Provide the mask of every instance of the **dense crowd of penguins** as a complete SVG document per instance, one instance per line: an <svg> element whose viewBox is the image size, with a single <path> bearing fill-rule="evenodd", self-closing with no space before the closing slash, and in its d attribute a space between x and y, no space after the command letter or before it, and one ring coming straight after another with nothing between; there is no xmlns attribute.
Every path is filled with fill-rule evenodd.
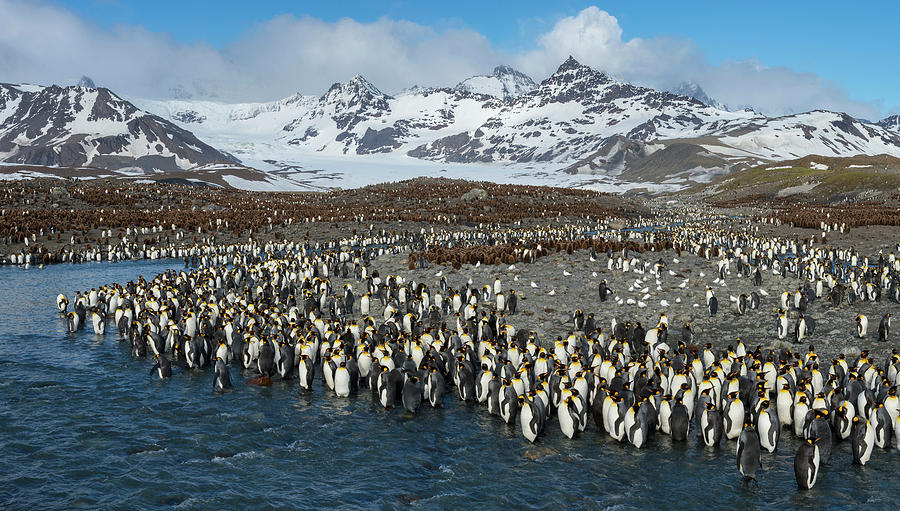
<svg viewBox="0 0 900 511"><path fill-rule="evenodd" d="M173 365L190 370L212 368L213 388L217 393L233 387L230 367L239 366L254 384L267 385L274 378L296 381L302 391L311 391L318 381L341 398L368 391L385 408L400 407L413 415L423 406L442 407L448 395L486 407L488 412L517 427L529 442L535 442L552 423L569 439L591 427L640 449L660 434L671 435L672 441L685 442L693 429L703 445L718 446L726 439L736 440L737 469L747 479L754 479L764 452L775 452L785 429L803 440L793 463L799 488L811 488L836 447L849 442L854 462L865 466L876 448L900 447L900 351L878 361L868 352L825 360L804 342L816 328L804 315L812 306L835 307L860 301L898 301L900 262L892 255L868 258L851 249L835 249L806 240L777 239L717 226L686 225L661 232L642 230L619 233L616 239L655 243L664 235L679 256L683 251L709 260L718 273L716 283L732 278L752 279L757 287L763 279L798 278L803 284L782 294L773 336L752 347L736 340L723 349L697 339L690 325L671 325L663 311L649 328L630 318L607 318L575 309L569 335L547 340L513 325L518 309L517 294L499 279L477 284L470 279L454 288L440 270L431 284L380 273L373 267L376 258L387 253L408 253L423 245L421 240L386 235L320 246L282 243L195 246L186 254L187 269L76 293L72 305L62 293L56 303L73 333L88 324L102 336L111 320L134 357L152 357L151 373L163 379L173 376ZM622 251L601 253L590 250L598 269L664 278L675 274L662 259ZM738 315L756 310L764 297L756 293L730 298ZM623 301L603 280L594 302L601 311L606 300ZM879 322L878 340L890 340L890 313ZM713 288L707 288L707 314L715 316L719 310ZM861 313L856 319L858 337L867 337L868 321ZM792 347L764 348L775 337L793 341ZM465 235L445 235L441 241L459 243ZM787 326L788 317L797 318L793 329ZM521 242L509 234L503 243Z"/></svg>

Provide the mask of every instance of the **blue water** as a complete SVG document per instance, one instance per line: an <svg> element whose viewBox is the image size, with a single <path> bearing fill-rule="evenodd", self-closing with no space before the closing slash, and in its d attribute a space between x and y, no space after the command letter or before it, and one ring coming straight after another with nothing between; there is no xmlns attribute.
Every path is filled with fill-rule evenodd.
<svg viewBox="0 0 900 511"><path fill-rule="evenodd" d="M311 508L450 509L586 508L591 509L780 509L806 507L893 509L900 491L897 450L877 450L866 468L852 466L848 443L840 444L811 492L797 492L791 463L798 444L786 430L776 455L764 455L758 484L744 485L735 467L734 442L725 442L718 450L700 446L693 437L687 444L673 445L664 434L640 451L591 431L568 441L551 421L547 434L531 446L517 428L505 425L481 408L461 403L450 393L443 409L424 408L414 418L399 410L384 411L365 391L349 399L338 398L319 386L312 394L299 393L297 384L277 382L270 388L244 386L245 375L232 368L235 389L223 395L212 394L210 372L179 372L165 382L149 376L150 361L131 359L126 343L118 343L113 325L105 338L96 338L89 327L71 336L55 308L55 295L154 274L181 265L179 261L58 265L40 269L0 268L0 509L307 509Z"/></svg>

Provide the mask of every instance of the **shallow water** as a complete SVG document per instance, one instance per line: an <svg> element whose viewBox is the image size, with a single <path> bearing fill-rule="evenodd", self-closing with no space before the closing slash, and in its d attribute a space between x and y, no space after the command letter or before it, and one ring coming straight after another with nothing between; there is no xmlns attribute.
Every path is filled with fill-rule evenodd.
<svg viewBox="0 0 900 511"><path fill-rule="evenodd" d="M300 393L296 382L276 382L270 389L244 386L245 375L231 368L235 389L221 396L211 393L212 372L179 372L166 382L149 376L150 360L132 360L126 343L118 343L113 323L104 339L95 337L89 326L74 336L67 333L64 319L55 311L55 295L111 282L123 282L181 266L180 261L55 265L42 269L0 268L0 475L0 509L140 509L347 508L504 509L525 507L623 509L779 509L805 506L884 509L894 506L900 487L896 471L900 453L877 449L867 467L853 467L848 443L839 444L812 492L797 492L792 465L798 442L785 430L777 454L764 454L758 483L744 485L735 467L734 442L725 442L717 449L703 447L693 438L679 446L663 434L642 451L589 431L572 440L565 439L553 421L535 446L527 443L516 426L506 426L484 409L461 403L450 393L443 409L424 408L414 418L399 410L384 411L366 392L343 400L319 387L312 393Z"/></svg>

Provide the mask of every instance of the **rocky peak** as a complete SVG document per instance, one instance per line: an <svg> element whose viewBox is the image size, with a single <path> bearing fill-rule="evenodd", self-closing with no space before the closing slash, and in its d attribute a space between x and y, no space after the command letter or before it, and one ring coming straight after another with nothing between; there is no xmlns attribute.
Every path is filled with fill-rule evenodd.
<svg viewBox="0 0 900 511"><path fill-rule="evenodd" d="M900 132L900 114L895 114L879 121L877 124L886 129L896 132Z"/></svg>
<svg viewBox="0 0 900 511"><path fill-rule="evenodd" d="M96 88L96 84L89 76L83 75L77 83L77 86L87 88Z"/></svg>
<svg viewBox="0 0 900 511"><path fill-rule="evenodd" d="M491 75L476 75L465 80L456 85L455 90L465 93L482 95L509 101L536 88L537 87L533 80L523 73L507 65L501 65L494 68Z"/></svg>
<svg viewBox="0 0 900 511"><path fill-rule="evenodd" d="M695 82L684 81L674 88L669 90L672 94L693 98L708 106L719 107L718 102L708 96L701 86Z"/></svg>
<svg viewBox="0 0 900 511"><path fill-rule="evenodd" d="M568 86L579 83L588 86L597 86L608 83L612 81L605 72L595 70L579 62L571 56L559 66L556 72L541 83L541 87L548 86Z"/></svg>

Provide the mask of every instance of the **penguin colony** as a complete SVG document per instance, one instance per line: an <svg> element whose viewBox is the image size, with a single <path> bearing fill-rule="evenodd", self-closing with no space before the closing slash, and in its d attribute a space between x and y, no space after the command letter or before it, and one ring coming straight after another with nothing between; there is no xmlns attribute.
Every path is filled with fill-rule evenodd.
<svg viewBox="0 0 900 511"><path fill-rule="evenodd" d="M835 449L848 444L855 464L866 465L876 449L900 448L900 351L895 349L882 361L865 352L822 360L813 346L798 348L814 337L817 326L806 314L810 309L875 302L900 303L900 261L892 254L869 258L852 249L835 249L805 241L740 234L710 222L685 222L685 212L663 229L608 230L602 235L585 226L422 232L416 236L382 233L319 245L281 242L194 246L196 270L163 273L150 280L109 285L76 294L71 312L66 295L57 296L57 306L73 333L89 324L97 335L104 335L111 320L135 357L152 359L151 375L169 379L174 367L200 371L211 367L213 389L219 393L233 387L231 368L236 366L256 384L266 385L274 378L297 381L298 390L310 391L321 384L341 398L368 391L382 407L400 407L413 415L423 406L442 407L450 396L482 406L534 443L551 426L571 439L590 427L642 449L662 433L681 443L693 435L709 447L734 439L737 471L747 480L755 479L762 457L777 450L784 430L804 440L793 461L799 489L811 489ZM673 277L662 258L642 257L639 251L669 248L708 260L716 270L715 284L733 278L753 280L797 278L802 284L775 297L756 292L727 300L735 314L759 314L762 300L778 308L771 337L750 348L737 338L718 351L709 338L703 343L690 324L671 326L664 310L647 329L635 318L601 317L604 302L627 303L601 278L593 302L601 312L572 311L570 334L549 340L514 326L520 308L517 293L498 278L484 283L467 282L454 288L440 269L428 283L378 273L372 262L387 254L410 254L410 266L421 269L454 259L434 254L501 246L504 253L464 259L466 264L529 263L551 246L555 251L585 249L599 270L642 276L634 284ZM854 337L893 341L891 312L874 321L858 313ZM707 287L705 316L715 317L721 309L713 287ZM762 343L778 338L794 343L782 348L762 348ZM358 291L349 283L336 288L336 279L355 280ZM647 303L629 299L639 310Z"/></svg>
<svg viewBox="0 0 900 511"><path fill-rule="evenodd" d="M435 179L420 179L348 190L308 193L263 193L198 186L137 184L105 180L65 182L53 178L18 181L0 181L0 264L35 265L68 262L83 262L182 257L177 250L184 244L199 243L213 235L220 244L256 236L279 239L283 230L299 238L310 238L310 232L327 231L331 238L340 223L353 223L347 230L372 224L391 229L412 222L442 225L510 223L564 217L592 220L635 213L641 210L615 196L590 191ZM474 202L451 198L460 197L477 186L488 191L488 198Z"/></svg>

